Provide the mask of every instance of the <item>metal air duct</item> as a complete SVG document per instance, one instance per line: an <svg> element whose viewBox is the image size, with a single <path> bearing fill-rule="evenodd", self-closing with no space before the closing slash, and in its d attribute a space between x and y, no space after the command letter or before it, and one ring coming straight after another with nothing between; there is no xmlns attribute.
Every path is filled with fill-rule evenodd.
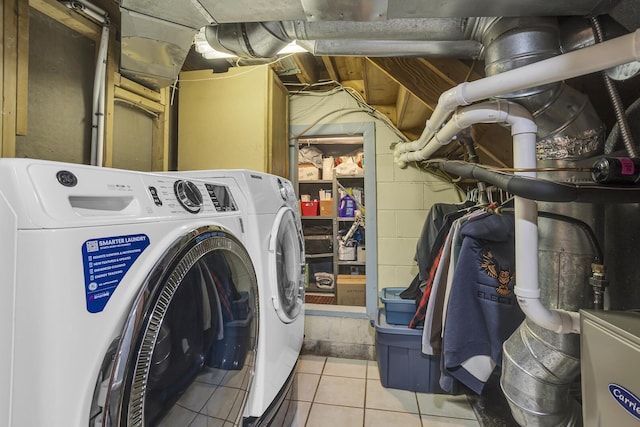
<svg viewBox="0 0 640 427"><path fill-rule="evenodd" d="M524 426L576 426L581 424L581 409L579 404L569 396L569 391L580 371L579 350L579 336L574 334L557 334L525 321L505 343L502 369L501 386L517 422ZM566 166L576 160L590 157L602 151L604 127L586 96L561 81L500 96L524 106L531 112L538 127L537 155L539 165L559 164ZM538 262L543 304L548 307L573 311L585 307L585 297L593 254L583 234L564 223L542 220L539 226L539 242ZM502 18L493 22L482 38L485 49L485 70L488 75L494 75L561 54L557 22L555 18ZM568 206L564 204L540 203L539 209L581 219L588 224L594 224L601 213L595 205Z"/></svg>
<svg viewBox="0 0 640 427"><path fill-rule="evenodd" d="M516 2L480 2L473 0L449 0L444 8L442 2L431 0L385 0L361 1L332 0L326 1L304 0L120 0L122 27L121 72L128 77L152 87L165 87L175 80L189 51L195 34L204 26L213 25L218 36L212 44L241 57L271 57L277 45L284 46L282 35L286 35L289 42L295 40L316 41L311 51L319 55L405 56L410 55L475 58L482 56L482 48L474 32L486 18L466 18L472 16L589 16L605 13L616 3L609 0L573 0L569 3L555 0L524 0ZM395 40L404 40L410 43L389 43ZM283 31L275 26L287 27Z"/></svg>
<svg viewBox="0 0 640 427"><path fill-rule="evenodd" d="M393 19L371 22L337 21L308 21L304 20L239 23L213 25L206 28L207 41L215 49L234 54L240 57L261 58L271 57L290 42L297 41L310 52L316 55L383 56L428 56L466 58L476 58L481 54L482 46L477 40L490 20L486 18L418 18L414 19Z"/></svg>

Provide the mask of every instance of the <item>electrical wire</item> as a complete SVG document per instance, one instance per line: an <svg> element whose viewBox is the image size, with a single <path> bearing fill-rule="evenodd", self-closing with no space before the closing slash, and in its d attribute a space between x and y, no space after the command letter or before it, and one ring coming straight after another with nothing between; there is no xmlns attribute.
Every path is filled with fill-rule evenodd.
<svg viewBox="0 0 640 427"><path fill-rule="evenodd" d="M217 75L214 77L205 78L197 79L179 79L176 81L183 82L189 82L204 81L215 80L230 79L238 77L255 71L259 69L259 67L255 67L257 68L252 68L243 72L231 75ZM292 56L296 53L290 53L292 54L285 55L276 59L276 60L264 64L262 65L268 66L272 65Z"/></svg>
<svg viewBox="0 0 640 427"><path fill-rule="evenodd" d="M343 85L339 82L335 81L329 81L322 84L334 83L336 87L328 91L323 92L301 91L289 95L304 96L309 96L328 97L340 92L344 92L350 95L361 109L351 109L335 110L330 112L318 119L311 125L302 132L289 139L296 139L302 136L314 126L327 117L335 113L342 112L352 113L355 112L363 112L380 121L397 135L402 140L399 142L405 142L409 139L397 129L388 117L377 110L366 102L360 93L354 89Z"/></svg>

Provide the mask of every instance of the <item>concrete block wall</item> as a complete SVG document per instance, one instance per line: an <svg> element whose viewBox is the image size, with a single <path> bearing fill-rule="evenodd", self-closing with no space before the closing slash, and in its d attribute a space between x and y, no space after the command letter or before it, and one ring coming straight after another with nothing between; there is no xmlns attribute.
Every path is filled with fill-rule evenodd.
<svg viewBox="0 0 640 427"><path fill-rule="evenodd" d="M386 287L407 287L417 272L417 266L414 260L416 247L425 219L432 205L436 203L456 203L461 201L461 195L452 185L429 173L411 166L403 170L393 164L393 154L387 150L377 155L377 161L378 235L378 252L379 256L378 269L379 289Z"/></svg>
<svg viewBox="0 0 640 427"><path fill-rule="evenodd" d="M317 315L306 315L305 320L305 336L302 353L327 356L371 360L375 360L375 329L370 323L369 318L332 317Z"/></svg>

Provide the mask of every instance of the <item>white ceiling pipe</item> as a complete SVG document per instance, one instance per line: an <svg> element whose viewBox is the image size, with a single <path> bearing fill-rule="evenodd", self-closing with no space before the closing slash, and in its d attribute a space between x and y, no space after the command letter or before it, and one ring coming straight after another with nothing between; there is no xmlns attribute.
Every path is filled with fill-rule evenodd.
<svg viewBox="0 0 640 427"><path fill-rule="evenodd" d="M524 89L596 72L633 61L640 60L640 28L634 32L608 41L544 60L492 76L471 82L465 82L443 93L440 97L437 105L427 123L429 131L414 142L398 144L395 148L396 158L408 151L413 151L426 141L430 141L434 133L451 115L457 107ZM406 163L401 160L395 160L400 167L406 167Z"/></svg>
<svg viewBox="0 0 640 427"><path fill-rule="evenodd" d="M449 122L436 133L432 135L431 139L424 146L421 150L403 153L396 158L396 163L405 164L409 162L415 162L428 159L444 145L446 145L463 129L477 123L503 123L509 115L510 109L521 108L516 104L504 101L496 100L461 108L455 113Z"/></svg>
<svg viewBox="0 0 640 427"><path fill-rule="evenodd" d="M94 81L92 109L92 126L91 149L91 155L90 164L95 165L102 166L102 153L104 142L104 115L105 111L104 102L104 97L106 77L106 69L107 53L109 38L109 25L103 25L98 53L96 61L96 67L94 77Z"/></svg>
<svg viewBox="0 0 640 427"><path fill-rule="evenodd" d="M515 196L515 247L517 280L514 291L523 313L531 320L539 326L557 333L580 333L579 313L562 310L550 310L541 303L540 298L538 263L538 242L537 205L535 201ZM513 137L514 168L530 169L536 167L536 131L517 134L512 133ZM516 172L516 174L535 178L536 172Z"/></svg>

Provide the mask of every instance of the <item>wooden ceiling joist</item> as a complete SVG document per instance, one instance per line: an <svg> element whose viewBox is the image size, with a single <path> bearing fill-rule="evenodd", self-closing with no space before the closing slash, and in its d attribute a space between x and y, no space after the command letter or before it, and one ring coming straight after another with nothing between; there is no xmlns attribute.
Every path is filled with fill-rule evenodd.
<svg viewBox="0 0 640 427"><path fill-rule="evenodd" d="M414 128L424 127L427 119L430 115L432 111L426 105L407 90L404 86L400 86L396 104L397 118L396 127L401 130L416 129Z"/></svg>
<svg viewBox="0 0 640 427"><path fill-rule="evenodd" d="M40 12L76 32L86 37L98 42L101 36L101 30L100 26L63 5L62 3L54 0L29 0L29 5Z"/></svg>
<svg viewBox="0 0 640 427"><path fill-rule="evenodd" d="M367 58L370 62L378 67L383 71L391 78L406 88L426 104L432 109L437 105L439 97L442 93L452 87L451 83L432 71L416 58L384 57L382 58Z"/></svg>
<svg viewBox="0 0 640 427"><path fill-rule="evenodd" d="M335 64L334 57L326 56L322 56L322 60L324 65L331 80L339 82L340 81L340 77L339 77L337 68Z"/></svg>
<svg viewBox="0 0 640 427"><path fill-rule="evenodd" d="M292 56L297 66L300 71L297 75L300 82L301 83L309 85L316 83L319 79L318 72L313 55L309 53L299 53Z"/></svg>
<svg viewBox="0 0 640 427"><path fill-rule="evenodd" d="M368 61L363 60L362 64L365 92L365 98L370 105L388 105L395 104L398 97L399 86L397 82L392 79L385 73Z"/></svg>

